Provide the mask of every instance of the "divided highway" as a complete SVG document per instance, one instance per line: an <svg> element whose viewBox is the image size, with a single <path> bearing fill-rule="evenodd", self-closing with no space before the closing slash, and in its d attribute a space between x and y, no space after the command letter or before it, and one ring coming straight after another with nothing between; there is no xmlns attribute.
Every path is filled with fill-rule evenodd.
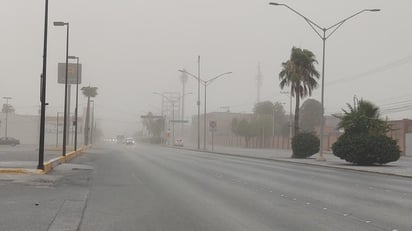
<svg viewBox="0 0 412 231"><path fill-rule="evenodd" d="M95 167L89 182L90 190L80 227L81 231L98 230L165 230L169 231L202 230L248 231L253 230L266 231L292 231L300 230L311 231L332 230L336 231L361 230L410 230L412 226L412 179L406 178L348 171L343 170L234 157L154 146L137 144L128 146L120 145L104 146L94 149L79 160Z"/></svg>

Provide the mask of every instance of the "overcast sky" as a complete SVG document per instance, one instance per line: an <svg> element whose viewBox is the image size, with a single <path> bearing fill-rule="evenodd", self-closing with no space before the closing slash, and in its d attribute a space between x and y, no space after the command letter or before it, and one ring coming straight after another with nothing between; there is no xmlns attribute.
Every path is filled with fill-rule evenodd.
<svg viewBox="0 0 412 231"><path fill-rule="evenodd" d="M134 131L140 115L149 112L160 113L160 97L151 92L181 91L180 73L176 70L184 68L197 75L197 56L201 55L201 78L207 79L228 71L234 72L213 82L208 88L208 111L223 111L222 106L230 106L231 112L250 112L256 100L256 83L257 67L260 62L263 78L261 100L285 102L286 112L289 107L288 96L280 93L278 75L282 63L289 58L291 48L295 46L313 51L319 61L317 68L321 73L322 41L303 19L285 7L268 5L269 1L255 0L116 0L49 0L49 31L47 81L47 112L50 116L63 109L64 86L57 83L57 62L65 62L65 40L66 32L64 27L53 27L52 21L66 21L70 23L70 44L69 55L79 56L83 65L83 85L97 86L99 94L96 99L96 113L103 123L115 125L106 133L111 134ZM410 81L412 70L412 0L347 0L343 1L327 0L286 0L282 1L323 27L328 27L364 8L380 8L381 12L366 12L348 21L326 41L325 108L327 114L339 112L355 96L369 100L382 107L384 115L392 119L412 118L412 94ZM37 114L39 106L39 77L42 70L42 58L44 15L44 0L2 0L0 10L1 35L0 40L0 95L14 97L10 102L19 114ZM197 83L190 78L186 90L194 94L186 96L186 115L196 114ZM320 87L313 92L313 98L320 100ZM85 105L85 99L81 96L79 105ZM387 111L392 108L400 108L400 112Z"/></svg>

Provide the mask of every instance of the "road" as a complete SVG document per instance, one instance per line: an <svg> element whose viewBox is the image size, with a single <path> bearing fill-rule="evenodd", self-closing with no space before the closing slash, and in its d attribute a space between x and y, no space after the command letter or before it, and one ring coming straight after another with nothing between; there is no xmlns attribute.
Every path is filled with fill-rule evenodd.
<svg viewBox="0 0 412 231"><path fill-rule="evenodd" d="M88 197L80 227L80 231L99 230L206 230L245 231L255 230L264 231L303 230L308 231L337 230L411 230L412 224L410 217L412 213L412 179L318 167L249 159L137 144L133 146L105 146L94 150L80 160L91 165L94 169L90 178Z"/></svg>
<svg viewBox="0 0 412 231"><path fill-rule="evenodd" d="M301 230L310 231L387 230L410 231L412 226L412 178L400 177L314 166L206 153L140 144L128 146L114 144L95 147L69 163L62 164L46 175L0 175L0 230L25 230L36 231L73 230L88 231L137 230L170 231L201 230L248 231L252 230L267 231L296 231Z"/></svg>

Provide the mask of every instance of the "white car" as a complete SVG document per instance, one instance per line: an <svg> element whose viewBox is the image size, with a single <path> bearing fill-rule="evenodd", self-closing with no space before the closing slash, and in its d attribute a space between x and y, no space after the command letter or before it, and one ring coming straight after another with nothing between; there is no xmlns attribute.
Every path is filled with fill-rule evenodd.
<svg viewBox="0 0 412 231"><path fill-rule="evenodd" d="M133 138L129 137L130 138L126 138L125 143L127 145L131 145L135 144L135 140Z"/></svg>
<svg viewBox="0 0 412 231"><path fill-rule="evenodd" d="M183 147L184 145L183 140L181 139L176 139L174 145L174 146Z"/></svg>

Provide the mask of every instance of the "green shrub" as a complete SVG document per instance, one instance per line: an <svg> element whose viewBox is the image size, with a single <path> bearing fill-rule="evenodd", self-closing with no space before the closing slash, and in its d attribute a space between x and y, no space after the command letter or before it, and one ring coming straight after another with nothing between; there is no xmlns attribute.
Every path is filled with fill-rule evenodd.
<svg viewBox="0 0 412 231"><path fill-rule="evenodd" d="M384 135L373 135L365 133L355 134L345 133L333 144L332 148L334 155L351 163L362 165L383 164L394 161L398 160L400 157L400 151L395 140Z"/></svg>
<svg viewBox="0 0 412 231"><path fill-rule="evenodd" d="M292 147L293 153L292 158L306 158L313 155L318 152L319 152L320 142L319 138L315 135L316 134L305 132L303 132L296 135L292 138Z"/></svg>

